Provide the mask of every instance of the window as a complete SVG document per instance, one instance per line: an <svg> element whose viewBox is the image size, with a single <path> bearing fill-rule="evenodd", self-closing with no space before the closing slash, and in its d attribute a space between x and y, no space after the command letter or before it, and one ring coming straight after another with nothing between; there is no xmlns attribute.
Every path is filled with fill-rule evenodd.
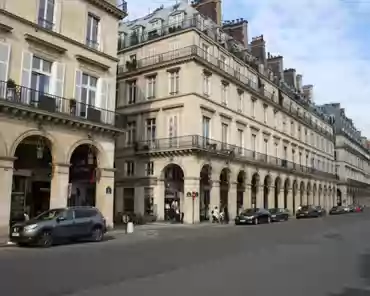
<svg viewBox="0 0 370 296"><path fill-rule="evenodd" d="M135 163L132 161L126 161L125 166L125 175L128 176L133 176L135 173Z"/></svg>
<svg viewBox="0 0 370 296"><path fill-rule="evenodd" d="M127 82L128 90L128 104L132 104L136 103L137 91L137 84L136 80L132 80L134 81L129 81Z"/></svg>
<svg viewBox="0 0 370 296"><path fill-rule="evenodd" d="M302 126L298 125L298 139L301 140L301 127Z"/></svg>
<svg viewBox="0 0 370 296"><path fill-rule="evenodd" d="M268 139L264 139L264 153L267 157L268 153Z"/></svg>
<svg viewBox="0 0 370 296"><path fill-rule="evenodd" d="M221 140L223 145L226 144L227 144L228 140L228 125L224 123L222 123L222 138Z"/></svg>
<svg viewBox="0 0 370 296"><path fill-rule="evenodd" d="M287 160L288 157L287 152L287 148L288 147L284 146L284 156L283 154L284 160Z"/></svg>
<svg viewBox="0 0 370 296"><path fill-rule="evenodd" d="M96 102L97 84L98 79L97 78L84 73L83 73L82 77L81 94L81 101L80 112L81 116L87 116L88 106L96 107L95 106Z"/></svg>
<svg viewBox="0 0 370 296"><path fill-rule="evenodd" d="M263 107L264 117L264 123L267 124L268 118L268 107L265 103Z"/></svg>
<svg viewBox="0 0 370 296"><path fill-rule="evenodd" d="M299 152L299 165L302 166L302 152Z"/></svg>
<svg viewBox="0 0 370 296"><path fill-rule="evenodd" d="M170 95L174 95L179 93L179 70L175 70L177 71L173 71L169 72L169 82L170 88L169 86L170 92L169 90Z"/></svg>
<svg viewBox="0 0 370 296"><path fill-rule="evenodd" d="M132 145L136 140L136 122L129 122L127 123L126 136L126 144L128 145Z"/></svg>
<svg viewBox="0 0 370 296"><path fill-rule="evenodd" d="M309 155L307 152L306 157L306 167L310 166L309 165Z"/></svg>
<svg viewBox="0 0 370 296"><path fill-rule="evenodd" d="M221 54L219 62L220 66L221 69L225 69L226 65L226 57L222 55Z"/></svg>
<svg viewBox="0 0 370 296"><path fill-rule="evenodd" d="M253 97L251 100L251 116L254 117L255 117L255 107L256 101Z"/></svg>
<svg viewBox="0 0 370 296"><path fill-rule="evenodd" d="M156 138L156 120L155 118L151 118L146 120L146 140L152 144L153 144Z"/></svg>
<svg viewBox="0 0 370 296"><path fill-rule="evenodd" d="M275 144L275 155L274 155L277 159L279 156L279 145L276 141Z"/></svg>
<svg viewBox="0 0 370 296"><path fill-rule="evenodd" d="M292 161L294 165L296 161L295 158L295 151L296 150L292 149Z"/></svg>
<svg viewBox="0 0 370 296"><path fill-rule="evenodd" d="M49 93L51 84L51 71L52 63L50 62L34 56L32 62L31 88L36 91L31 93L31 102L35 104L39 101L40 93Z"/></svg>
<svg viewBox="0 0 370 296"><path fill-rule="evenodd" d="M283 120L283 132L285 132L286 134L287 130L286 117L284 117Z"/></svg>
<svg viewBox="0 0 370 296"><path fill-rule="evenodd" d="M308 143L308 131L305 127L305 142Z"/></svg>
<svg viewBox="0 0 370 296"><path fill-rule="evenodd" d="M205 116L203 116L202 125L202 129L203 137L206 138L210 138L210 118Z"/></svg>
<svg viewBox="0 0 370 296"><path fill-rule="evenodd" d="M178 116L176 115L172 115L169 117L168 124L168 135L170 147L172 147L172 145L176 145L178 141L178 137L177 139L178 133Z"/></svg>
<svg viewBox="0 0 370 296"><path fill-rule="evenodd" d="M240 90L238 90L238 107L237 107L239 112L243 112L244 110L244 102L243 100L244 96L244 92Z"/></svg>
<svg viewBox="0 0 370 296"><path fill-rule="evenodd" d="M203 91L204 95L209 96L211 95L211 75L208 73L203 73Z"/></svg>
<svg viewBox="0 0 370 296"><path fill-rule="evenodd" d="M203 43L202 46L203 54L205 59L209 60L210 58L209 51L210 49L208 45Z"/></svg>
<svg viewBox="0 0 370 296"><path fill-rule="evenodd" d="M256 136L257 135L253 134L251 136L251 149L253 152L257 152L256 151L256 147L257 149L256 144L257 146ZM256 156L255 153L253 153L254 158Z"/></svg>
<svg viewBox="0 0 370 296"><path fill-rule="evenodd" d="M147 99L150 99L155 98L156 94L156 76L150 76L148 77L147 78Z"/></svg>
<svg viewBox="0 0 370 296"><path fill-rule="evenodd" d="M53 20L54 22L54 14L55 0L40 0L39 4L38 19L38 24L43 27L47 29L52 30L54 25Z"/></svg>
<svg viewBox="0 0 370 296"><path fill-rule="evenodd" d="M184 14L182 13L178 13L178 14L170 16L168 22L170 27L173 27L182 26L182 23L184 19Z"/></svg>
<svg viewBox="0 0 370 296"><path fill-rule="evenodd" d="M294 123L295 122L291 121L291 134L294 138L295 134L295 129L294 131L295 127Z"/></svg>
<svg viewBox="0 0 370 296"><path fill-rule="evenodd" d="M150 176L154 175L154 162L152 161L148 162L145 165L146 176Z"/></svg>
<svg viewBox="0 0 370 296"><path fill-rule="evenodd" d="M228 83L224 82L222 82L221 89L221 94L222 98L221 96L222 104L226 106L227 106L228 102Z"/></svg>
<svg viewBox="0 0 370 296"><path fill-rule="evenodd" d="M242 129L238 129L238 146L243 148L244 146L244 131Z"/></svg>
<svg viewBox="0 0 370 296"><path fill-rule="evenodd" d="M88 14L86 40L86 45L93 48L98 49L99 45L98 41L99 29L99 18L91 14Z"/></svg>

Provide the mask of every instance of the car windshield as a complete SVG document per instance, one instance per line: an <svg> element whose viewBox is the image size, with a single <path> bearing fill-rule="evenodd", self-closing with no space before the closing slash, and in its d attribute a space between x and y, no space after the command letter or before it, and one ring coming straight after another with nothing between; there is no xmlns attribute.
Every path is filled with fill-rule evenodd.
<svg viewBox="0 0 370 296"><path fill-rule="evenodd" d="M64 212L64 209L51 209L53 210L49 210L40 214L39 216L35 217L35 220L43 221L47 220L51 220L57 217L60 213Z"/></svg>
<svg viewBox="0 0 370 296"><path fill-rule="evenodd" d="M278 213L279 211L279 209L275 208L269 209L269 212L272 213Z"/></svg>
<svg viewBox="0 0 370 296"><path fill-rule="evenodd" d="M310 207L308 206L302 206L301 209L302 211L306 211L310 209Z"/></svg>
<svg viewBox="0 0 370 296"><path fill-rule="evenodd" d="M245 215L252 214L258 212L259 209L257 207L256 209L252 208L251 209L247 209L240 214Z"/></svg>

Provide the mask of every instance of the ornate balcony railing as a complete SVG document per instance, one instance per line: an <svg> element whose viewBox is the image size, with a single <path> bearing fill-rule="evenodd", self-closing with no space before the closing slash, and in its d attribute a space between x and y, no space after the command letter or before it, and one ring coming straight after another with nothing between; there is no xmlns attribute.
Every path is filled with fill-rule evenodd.
<svg viewBox="0 0 370 296"><path fill-rule="evenodd" d="M120 120L122 116L116 112L96 107L92 105L79 102L73 99L69 99L57 96L44 92L14 84L13 82L0 81L0 106L3 102L7 102L21 106L31 107L31 108L56 114L68 115L72 118L89 121L95 123L113 126L119 128L123 128L123 120Z"/></svg>
<svg viewBox="0 0 370 296"><path fill-rule="evenodd" d="M241 147L197 135L188 135L190 136L185 136L170 138L166 138L135 142L134 149L136 154L147 153L162 152L180 150L190 150L214 154L232 159L242 160L264 164L284 169L293 172L309 174L313 174L334 179L336 179L336 175L333 173L329 173L316 168L307 166L265 154L257 152Z"/></svg>
<svg viewBox="0 0 370 296"><path fill-rule="evenodd" d="M117 7L122 11L126 13L127 13L127 2L124 0L119 0L117 3Z"/></svg>
<svg viewBox="0 0 370 296"><path fill-rule="evenodd" d="M296 108L292 108L292 104L288 104L287 102L280 101L276 103L279 95L268 91L262 86L255 82L226 64L221 60L211 55L196 45L192 45L190 46L156 55L138 60L127 61L126 64L118 66L118 74L122 74L152 66L161 63L170 62L174 60L190 58L196 58L224 72L228 75L238 80L246 86L250 91L256 95L262 96L267 100L273 101L288 112L295 115L308 124L317 131L325 135L330 139L334 139L334 136L313 122L310 117L305 117L303 113Z"/></svg>

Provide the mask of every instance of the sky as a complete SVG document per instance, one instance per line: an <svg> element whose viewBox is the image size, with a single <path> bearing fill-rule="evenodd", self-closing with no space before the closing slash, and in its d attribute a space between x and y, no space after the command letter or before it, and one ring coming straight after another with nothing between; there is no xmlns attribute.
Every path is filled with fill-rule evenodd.
<svg viewBox="0 0 370 296"><path fill-rule="evenodd" d="M295 68L298 74L302 74L304 84L314 84L314 101L318 104L338 102L346 109L346 115L354 120L355 125L364 135L370 138L370 49L370 0L222 0L222 10L223 20L230 20L240 18L248 19L249 33L249 38L263 34L267 47L267 51L275 55L284 55L284 68ZM176 1L166 0L127 0L128 4L129 20L143 16L161 5L168 6L176 3Z"/></svg>

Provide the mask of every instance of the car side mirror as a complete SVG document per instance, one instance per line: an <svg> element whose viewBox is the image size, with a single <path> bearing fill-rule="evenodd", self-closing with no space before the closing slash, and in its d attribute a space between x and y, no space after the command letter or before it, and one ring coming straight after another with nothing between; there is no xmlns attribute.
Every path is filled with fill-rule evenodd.
<svg viewBox="0 0 370 296"><path fill-rule="evenodd" d="M59 216L59 218L58 216L56 220L58 223L66 220L66 218L62 216Z"/></svg>

